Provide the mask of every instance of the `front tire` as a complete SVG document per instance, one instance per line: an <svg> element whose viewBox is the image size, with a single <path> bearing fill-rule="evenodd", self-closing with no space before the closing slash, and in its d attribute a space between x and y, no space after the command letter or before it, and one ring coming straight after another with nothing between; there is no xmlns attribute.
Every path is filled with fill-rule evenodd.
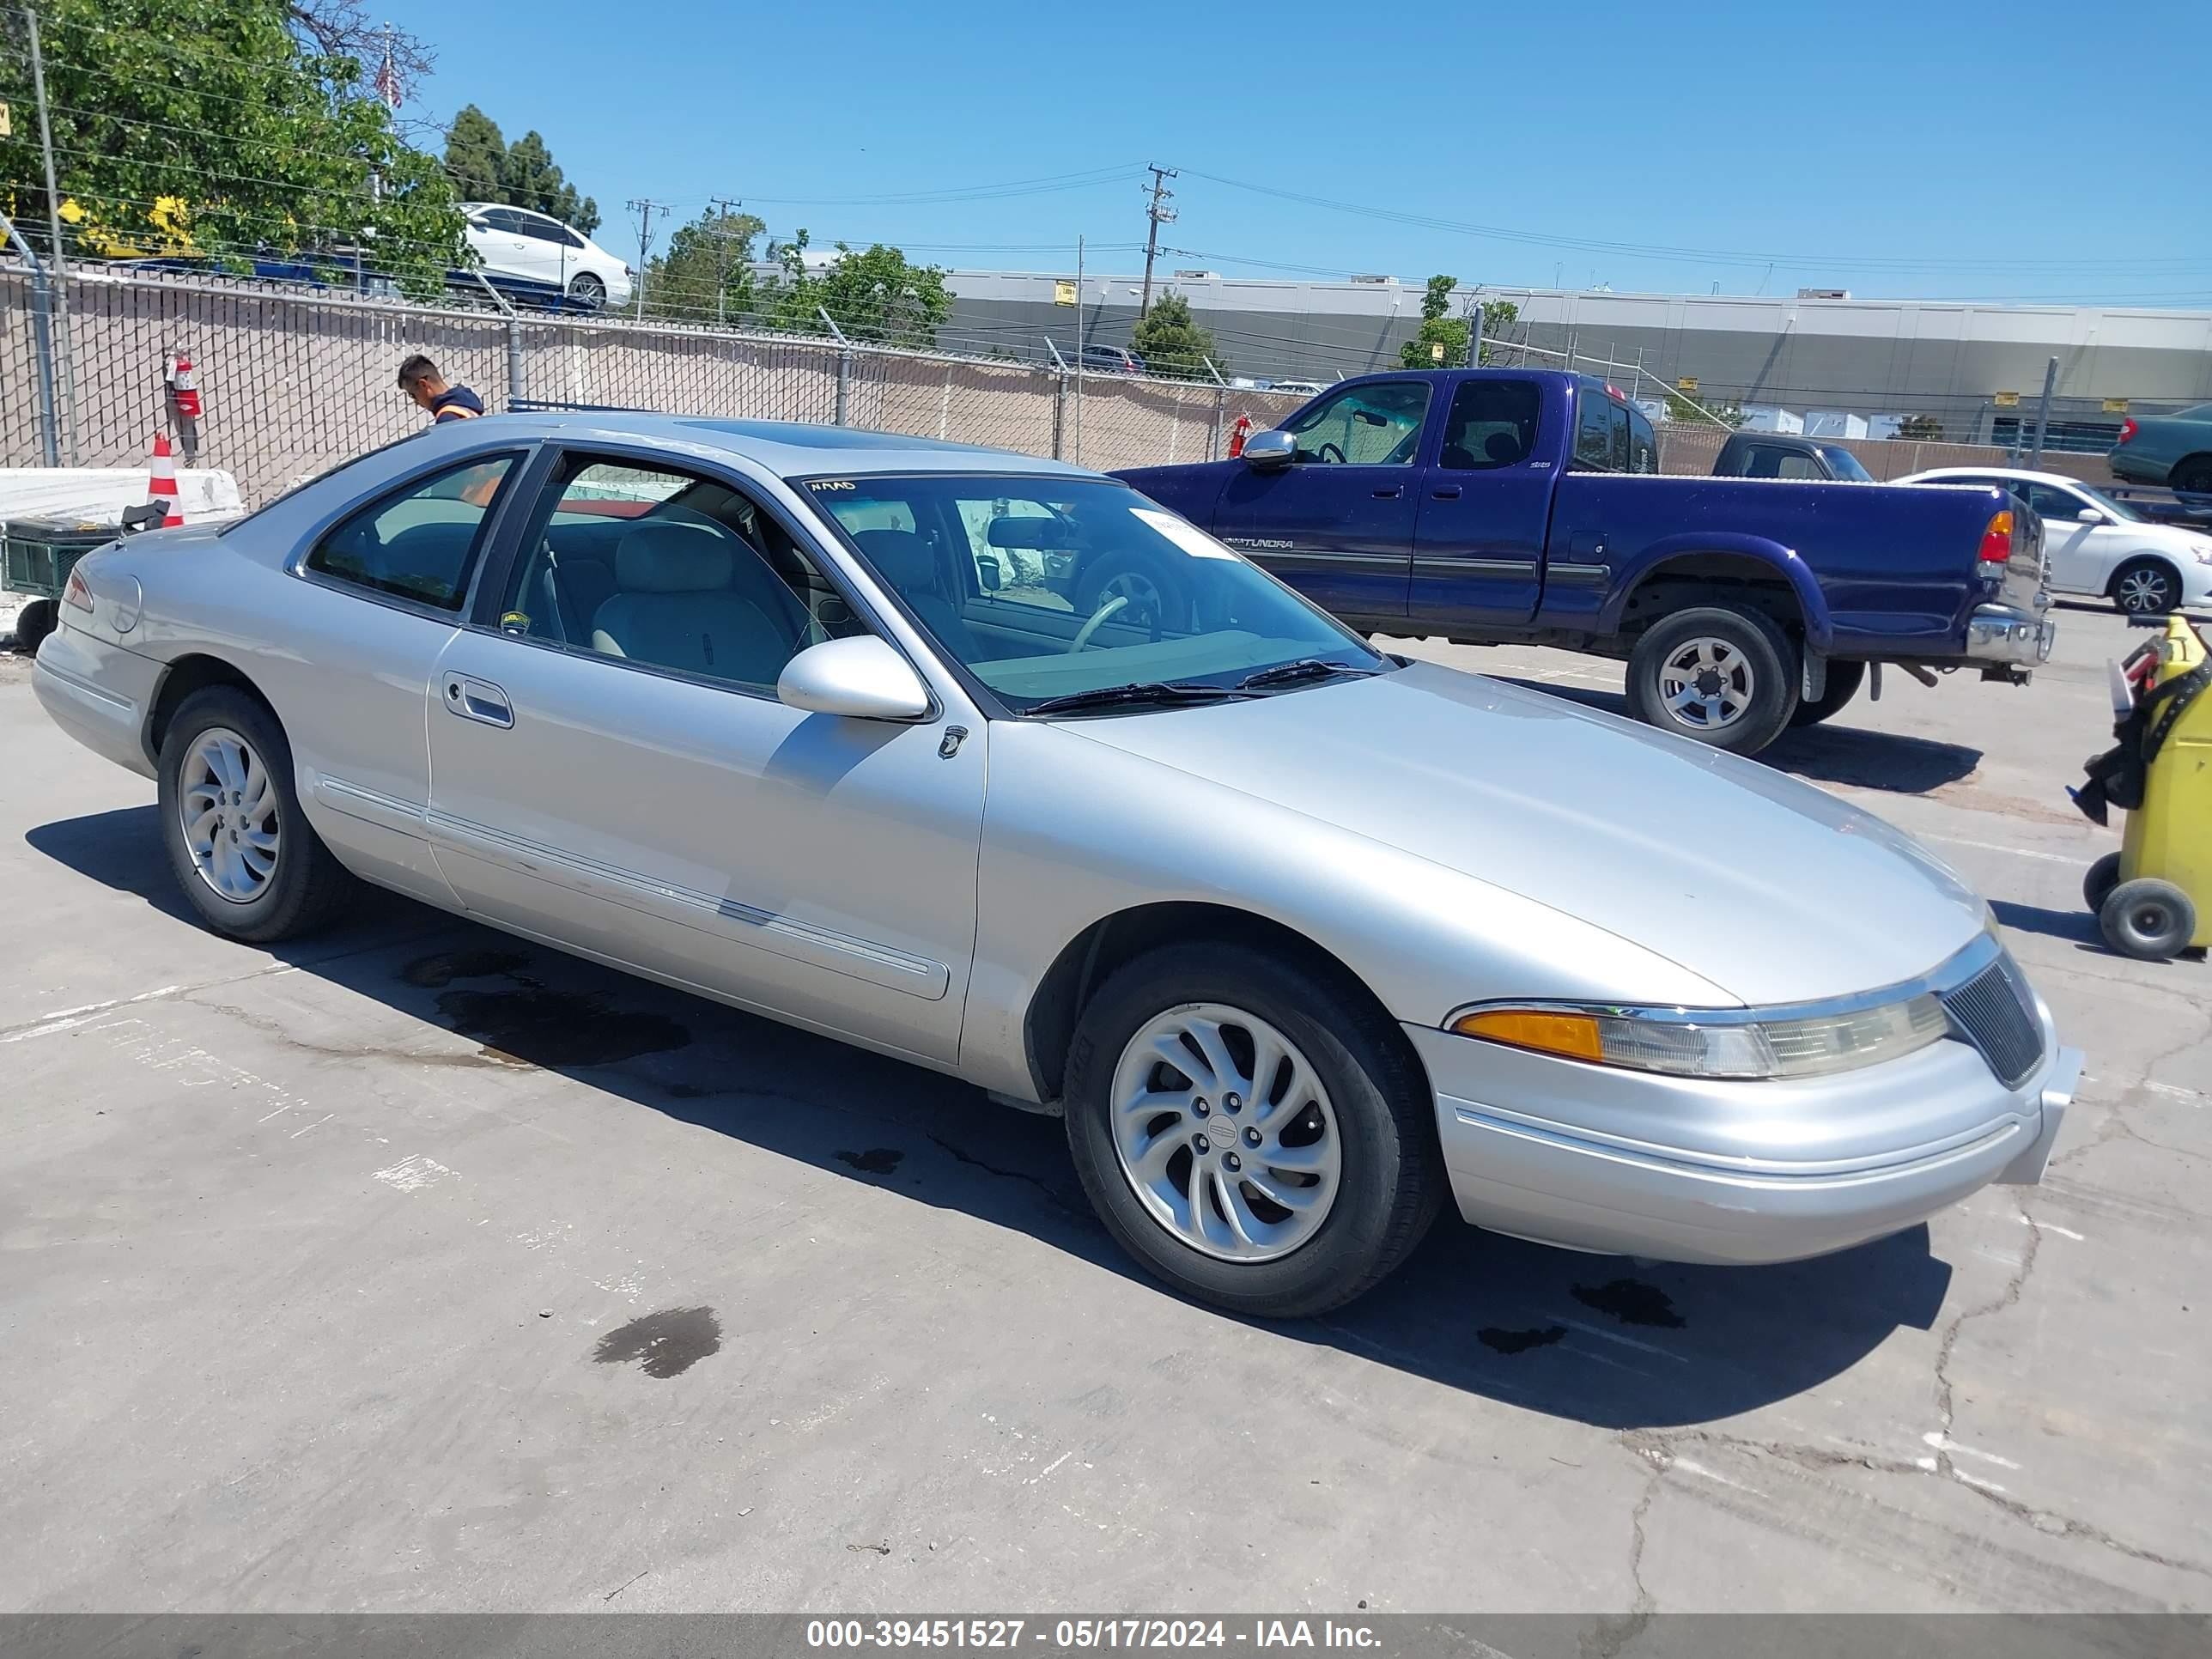
<svg viewBox="0 0 2212 1659"><path fill-rule="evenodd" d="M2124 564L2113 574L2107 592L2123 613L2134 616L2163 615L2172 611L2179 602L2180 585L2177 573L2162 561L2143 557Z"/></svg>
<svg viewBox="0 0 2212 1659"><path fill-rule="evenodd" d="M163 740L158 767L159 818L173 872L186 899L210 929L241 941L267 943L304 936L329 922L351 896L355 883L307 823L296 796L292 756L281 726L264 704L234 687L216 686L195 693L176 711Z"/></svg>
<svg viewBox="0 0 2212 1659"><path fill-rule="evenodd" d="M1243 945L1187 944L1165 946L1134 959L1110 977L1085 1007L1071 1050L1066 1079L1066 1126L1073 1160L1093 1207L1120 1244L1145 1267L1182 1294L1239 1315L1286 1319L1319 1315L1361 1296L1402 1261L1435 1218L1443 1187L1431 1094L1387 1020L1368 1006L1358 988Z"/></svg>
<svg viewBox="0 0 2212 1659"><path fill-rule="evenodd" d="M1631 654L1626 680L1629 707L1635 717L1662 730L1741 754L1756 754L1784 732L1798 706L1797 651L1778 625L1760 612L1701 605L1662 617L1643 632Z"/></svg>
<svg viewBox="0 0 2212 1659"><path fill-rule="evenodd" d="M1827 666L1824 694L1820 699L1808 702L1802 698L1789 721L1791 729L1802 729L1825 722L1852 702L1861 689L1866 674L1866 664L1861 660L1831 661Z"/></svg>

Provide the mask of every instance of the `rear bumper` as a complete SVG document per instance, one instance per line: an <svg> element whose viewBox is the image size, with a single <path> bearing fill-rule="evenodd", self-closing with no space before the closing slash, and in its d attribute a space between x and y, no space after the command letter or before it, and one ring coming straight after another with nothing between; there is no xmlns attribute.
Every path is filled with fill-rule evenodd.
<svg viewBox="0 0 2212 1659"><path fill-rule="evenodd" d="M34 665L32 685L40 704L58 726L88 749L143 777L155 776L143 742L148 714L166 665L101 641L65 622L44 641Z"/></svg>
<svg viewBox="0 0 2212 1659"><path fill-rule="evenodd" d="M2048 660L2055 641L2056 623L2048 615L2005 605L1989 604L1978 606L1969 618L1966 638L1966 656L1972 661L2033 667Z"/></svg>
<svg viewBox="0 0 2212 1659"><path fill-rule="evenodd" d="M2106 457L2107 467L2116 478L2127 482L2166 484L2169 470L2167 464L2144 456L2138 458L2123 447L2110 451Z"/></svg>
<svg viewBox="0 0 2212 1659"><path fill-rule="evenodd" d="M1711 1264L1770 1264L1829 1254L1910 1227L1990 1183L2035 1184L2047 1164L2080 1075L2081 1054L2049 1043L2043 1063L2019 1091L2007 1091L1966 1045L1947 1042L1929 1064L1917 1056L1839 1079L1792 1085L1695 1085L1652 1079L1654 1134L1692 1122L1735 1125L1735 1144L1752 1147L1764 1132L1767 1155L1717 1153L1711 1133L1703 1146L1671 1146L1595 1127L1619 1123L1624 1090L1638 1086L1601 1068L1519 1054L1496 1066L1501 1050L1443 1032L1408 1028L1437 1086L1437 1125L1454 1196L1464 1218L1479 1226L1568 1249ZM1899 1146L1872 1146L1851 1127L1870 1103ZM1578 1114L1571 1095L1583 1089L1605 1097Z"/></svg>

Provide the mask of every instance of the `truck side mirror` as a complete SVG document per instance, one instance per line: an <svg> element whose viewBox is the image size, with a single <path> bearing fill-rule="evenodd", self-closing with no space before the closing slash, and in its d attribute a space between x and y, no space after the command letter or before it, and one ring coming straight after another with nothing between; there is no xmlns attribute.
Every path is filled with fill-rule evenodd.
<svg viewBox="0 0 2212 1659"><path fill-rule="evenodd" d="M1251 434L1247 439L1242 452L1242 459L1255 468L1267 470L1290 465L1296 454L1296 440L1291 434L1277 428Z"/></svg>

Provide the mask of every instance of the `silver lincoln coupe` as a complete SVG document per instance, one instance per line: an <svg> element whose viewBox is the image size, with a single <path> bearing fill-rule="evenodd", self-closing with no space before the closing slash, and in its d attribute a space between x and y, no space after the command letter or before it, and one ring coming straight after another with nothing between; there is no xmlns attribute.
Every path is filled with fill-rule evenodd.
<svg viewBox="0 0 2212 1659"><path fill-rule="evenodd" d="M580 413L455 422L355 459L233 525L147 533L81 562L34 677L51 716L94 751L157 781L162 843L183 893L214 930L264 943L323 926L364 881L692 992L963 1078L1009 1103L1064 1115L1073 1160L1103 1222L1143 1265L1184 1293L1247 1315L1308 1316L1358 1296L1407 1256L1449 1193L1467 1221L1566 1248L1701 1262L1764 1263L1832 1252L1908 1226L1990 1182L2039 1180L2081 1070L1972 891L1937 860L1884 823L1762 766L1538 694L1378 652L1208 535L1117 482L1055 462L841 428ZM1121 572L1083 609L1085 568Z"/></svg>

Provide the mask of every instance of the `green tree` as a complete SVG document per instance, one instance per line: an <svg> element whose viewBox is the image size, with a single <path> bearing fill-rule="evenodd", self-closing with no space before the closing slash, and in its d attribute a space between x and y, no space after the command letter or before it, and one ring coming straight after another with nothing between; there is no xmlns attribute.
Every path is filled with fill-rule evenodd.
<svg viewBox="0 0 2212 1659"><path fill-rule="evenodd" d="M763 220L745 213L721 214L710 208L672 234L665 252L649 261L646 287L647 313L686 321L740 321L754 311L758 303L752 269L754 240L766 229Z"/></svg>
<svg viewBox="0 0 2212 1659"><path fill-rule="evenodd" d="M463 199L501 204L549 215L589 235L599 227L600 216L594 198L580 196L553 160L544 139L534 129L508 145L496 123L477 106L465 106L447 131L444 167Z"/></svg>
<svg viewBox="0 0 2212 1659"><path fill-rule="evenodd" d="M458 112L446 135L444 167L461 199L471 201L498 201L507 149L501 130L481 108L471 103Z"/></svg>
<svg viewBox="0 0 2212 1659"><path fill-rule="evenodd" d="M1507 300L1482 301L1480 307L1483 321L1482 340L1480 359L1483 365L1494 362L1496 343L1502 341L1519 319L1518 304Z"/></svg>
<svg viewBox="0 0 2212 1659"><path fill-rule="evenodd" d="M1745 416L1739 402L1702 392L1693 398L1675 390L1665 393L1669 420L1692 423L1710 423L1709 417L1717 417L1722 424L1730 428L1740 428Z"/></svg>
<svg viewBox="0 0 2212 1659"><path fill-rule="evenodd" d="M257 252L306 259L336 270L360 259L417 294L434 294L463 253L462 224L450 182L435 160L404 143L385 104L367 90L359 59L303 46L284 0L38 0L63 219L76 254L119 258L142 252L195 252L235 269ZM36 120L24 118L25 98L9 137L0 138L0 170L18 220L35 227L46 217L40 170ZM21 13L0 10L0 38L18 65L28 45Z"/></svg>
<svg viewBox="0 0 2212 1659"><path fill-rule="evenodd" d="M1441 273L1428 279L1421 307L1422 322L1415 337L1401 346L1401 365L1408 368L1457 368L1468 366L1471 328L1465 318L1455 319L1448 315L1452 294L1458 286L1456 278Z"/></svg>
<svg viewBox="0 0 2212 1659"><path fill-rule="evenodd" d="M924 348L934 343L936 331L950 316L952 302L940 267L912 265L901 251L878 243L857 252L842 242L834 245L836 257L825 266L810 270L805 257L809 234L802 228L791 241L770 246L780 270L762 286L757 307L772 327L792 332L820 333L820 312L826 311L847 337L867 343Z"/></svg>
<svg viewBox="0 0 2212 1659"><path fill-rule="evenodd" d="M1926 414L1914 414L1904 417L1895 435L1900 440L1929 441L1939 441L1944 439L1944 429L1938 418Z"/></svg>
<svg viewBox="0 0 2212 1659"><path fill-rule="evenodd" d="M1211 378L1206 367L1209 359L1218 368L1222 362L1211 332L1194 319L1187 297L1169 291L1159 295L1132 331L1131 349L1145 361L1148 373L1168 378L1196 380Z"/></svg>

